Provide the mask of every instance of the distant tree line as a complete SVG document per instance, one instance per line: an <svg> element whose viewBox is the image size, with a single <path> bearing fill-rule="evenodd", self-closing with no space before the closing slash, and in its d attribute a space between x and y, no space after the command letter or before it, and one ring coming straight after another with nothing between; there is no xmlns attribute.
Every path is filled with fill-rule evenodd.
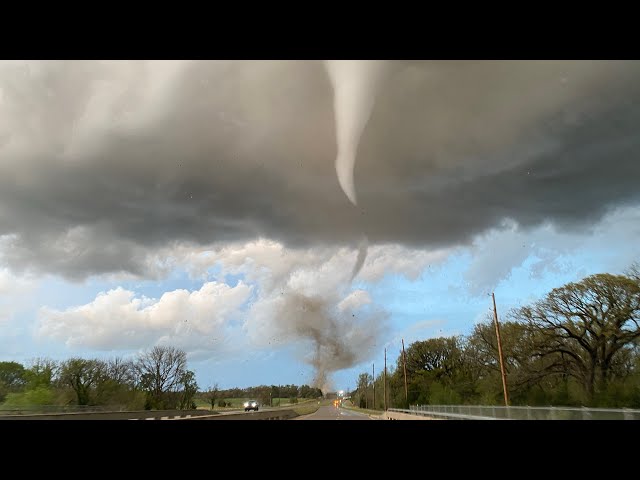
<svg viewBox="0 0 640 480"><path fill-rule="evenodd" d="M542 299L529 305L509 311L500 322L500 332L510 405L586 406L609 408L640 408L640 270L636 264L624 275L596 274L552 290ZM405 408L410 404L451 404L504 405L497 339L493 315L489 314L484 322L475 326L471 334L464 336L440 337L411 343L406 350L406 394L404 364L402 352L387 373L387 407ZM359 374L355 391L351 393L352 400L357 406L380 409L384 407L384 375L381 371L375 380L375 402L373 396L373 377L367 373Z"/></svg>
<svg viewBox="0 0 640 480"><path fill-rule="evenodd" d="M133 359L128 361L118 357L109 360L73 358L63 361L57 361L46 358L36 358L27 366L11 361L0 362L0 406L5 409L52 405L103 406L110 409L127 410L156 409L193 409L197 407L196 401L201 400L213 409L217 406L227 406L226 398L255 398L263 405L269 405L273 400L285 398L291 403L297 403L299 398L322 398L322 390L305 385L275 385L244 388L220 389L215 385L204 391L199 391L194 372L187 368L186 352L173 347L157 346Z"/></svg>
<svg viewBox="0 0 640 480"><path fill-rule="evenodd" d="M28 367L16 362L0 362L0 402L4 408L22 408L27 406L50 405L108 406L112 408L127 410L150 409L195 409L194 397L198 390L194 373L187 369L186 352L173 347L157 346L133 360L114 359L108 360L73 358L60 362L45 358L34 359Z"/></svg>
<svg viewBox="0 0 640 480"><path fill-rule="evenodd" d="M321 398L323 395L320 389L306 385L298 386L292 384L288 385L274 385L268 386L264 385L244 388L219 389L217 384L204 392L198 393L197 398L202 398L213 410L216 405L220 407L231 406L240 406L238 405L229 405L229 399L255 399L262 405L279 405L280 399L284 398L288 399L288 403L297 403L299 399L310 399Z"/></svg>

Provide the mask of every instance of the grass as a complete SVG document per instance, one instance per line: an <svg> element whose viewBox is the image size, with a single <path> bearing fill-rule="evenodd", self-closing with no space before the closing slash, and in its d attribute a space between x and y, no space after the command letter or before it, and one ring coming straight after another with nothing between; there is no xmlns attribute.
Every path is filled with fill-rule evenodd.
<svg viewBox="0 0 640 480"><path fill-rule="evenodd" d="M315 404L315 408L311 411L307 413L299 413L300 415L304 415L315 412L318 406L316 399L298 399L298 403L290 403L290 397L282 398L277 397L272 399L274 409L275 408L293 408L297 413L299 408L301 411L306 412L312 408ZM217 399L213 411L230 411L243 409L243 403L251 398L225 398ZM212 405L205 400L200 398L195 400L196 406L197 409L210 410ZM231 403L231 406L219 407L218 402L223 399L226 403ZM271 407L267 404L262 404L261 407Z"/></svg>
<svg viewBox="0 0 640 480"><path fill-rule="evenodd" d="M228 411L242 409L245 401L251 398L216 398L215 405L213 410L218 411ZM202 409L211 410L211 404L203 399L197 399L196 402L196 406L198 409ZM219 401L223 400L228 406L223 407L219 406Z"/></svg>
<svg viewBox="0 0 640 480"><path fill-rule="evenodd" d="M202 409L209 410L210 408L210 403L205 401L205 400L198 398L197 397L194 401L196 405L196 409Z"/></svg>
<svg viewBox="0 0 640 480"><path fill-rule="evenodd" d="M362 413L364 413L370 415L381 415L385 412L382 410L362 409L361 408L353 407L343 407L349 410L356 411Z"/></svg>
<svg viewBox="0 0 640 480"><path fill-rule="evenodd" d="M308 415L316 412L320 406L332 404L332 400L323 400L309 399L301 402L291 408L299 415Z"/></svg>
<svg viewBox="0 0 640 480"><path fill-rule="evenodd" d="M346 401L342 403L342 408L370 415L381 415L385 412L382 410L366 409L357 407L352 403L350 401Z"/></svg>

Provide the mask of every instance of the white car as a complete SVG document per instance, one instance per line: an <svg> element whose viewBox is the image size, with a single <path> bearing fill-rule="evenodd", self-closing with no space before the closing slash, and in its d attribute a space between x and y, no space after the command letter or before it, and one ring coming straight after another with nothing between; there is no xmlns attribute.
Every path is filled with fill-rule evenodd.
<svg viewBox="0 0 640 480"><path fill-rule="evenodd" d="M259 411L259 403L255 400L249 400L245 402L244 403L244 408L245 412L251 410Z"/></svg>

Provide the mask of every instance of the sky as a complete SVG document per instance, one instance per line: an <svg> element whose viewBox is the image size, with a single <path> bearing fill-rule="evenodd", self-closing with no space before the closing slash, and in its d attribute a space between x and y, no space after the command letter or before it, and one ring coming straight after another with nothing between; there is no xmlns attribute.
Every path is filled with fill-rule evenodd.
<svg viewBox="0 0 640 480"><path fill-rule="evenodd" d="M640 61L460 61L261 60L189 61L46 61L0 61L0 360L27 364L37 358L133 358L159 344L184 349L200 389L288 384L317 386L326 391L354 389L359 373L381 372L385 362L393 369L404 344L439 336L466 335L492 312L491 292L495 292L499 318L507 317L510 309L538 300L552 289L598 272L621 273L640 258L640 134Z"/></svg>

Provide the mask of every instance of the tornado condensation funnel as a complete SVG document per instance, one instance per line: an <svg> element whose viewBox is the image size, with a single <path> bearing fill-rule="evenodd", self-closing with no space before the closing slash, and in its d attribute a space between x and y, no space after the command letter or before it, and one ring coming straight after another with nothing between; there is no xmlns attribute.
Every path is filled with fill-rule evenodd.
<svg viewBox="0 0 640 480"><path fill-rule="evenodd" d="M379 60L326 60L325 64L334 92L334 110L337 146L336 167L337 178L342 189L352 203L357 206L357 200L354 183L354 169L358 146L360 138L372 112L377 92L381 84L391 69L389 61Z"/></svg>

